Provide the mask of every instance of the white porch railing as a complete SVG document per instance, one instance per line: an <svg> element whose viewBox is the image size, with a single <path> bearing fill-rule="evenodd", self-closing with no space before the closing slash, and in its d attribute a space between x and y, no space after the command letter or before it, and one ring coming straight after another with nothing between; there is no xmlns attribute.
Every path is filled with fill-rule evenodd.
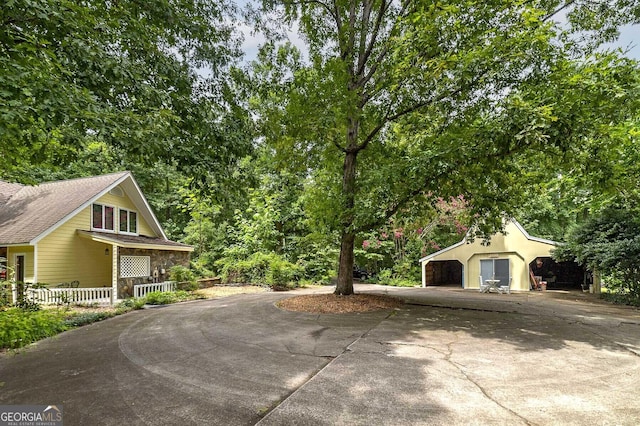
<svg viewBox="0 0 640 426"><path fill-rule="evenodd" d="M171 281L165 281L167 282L157 283L142 284L134 285L134 298L140 298L151 292L157 292L155 291L165 292L174 291L176 287L176 283Z"/></svg>
<svg viewBox="0 0 640 426"><path fill-rule="evenodd" d="M112 300L112 287L100 287L98 288L46 288L28 289L27 292L29 298L38 303L45 304L83 303L91 304L93 303L106 304L110 304Z"/></svg>

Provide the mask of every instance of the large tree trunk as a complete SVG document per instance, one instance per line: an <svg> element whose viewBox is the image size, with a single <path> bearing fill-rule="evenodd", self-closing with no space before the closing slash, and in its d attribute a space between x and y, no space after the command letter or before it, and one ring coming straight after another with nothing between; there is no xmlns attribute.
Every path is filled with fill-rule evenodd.
<svg viewBox="0 0 640 426"><path fill-rule="evenodd" d="M354 247L355 233L346 232L342 233L339 268L338 273L338 279L336 287L335 294L340 295L350 295L354 293L353 284Z"/></svg>
<svg viewBox="0 0 640 426"><path fill-rule="evenodd" d="M347 149L345 155L343 174L343 204L342 227L340 258L338 273L338 279L335 294L340 295L350 295L354 293L353 288L353 274L355 233L353 229L356 186L356 160L358 149ZM355 147L355 141L357 137L358 121L352 121L348 134L349 147Z"/></svg>

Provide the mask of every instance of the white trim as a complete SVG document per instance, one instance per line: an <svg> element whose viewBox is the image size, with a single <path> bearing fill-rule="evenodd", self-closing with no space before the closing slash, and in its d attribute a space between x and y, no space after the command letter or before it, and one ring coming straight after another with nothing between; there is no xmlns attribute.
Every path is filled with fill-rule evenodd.
<svg viewBox="0 0 640 426"><path fill-rule="evenodd" d="M38 278L37 280L38 274L38 268L37 270L38 262L38 249L37 245L34 245L34 247L33 254L34 252L33 266L34 270L33 275L33 281L34 283L38 283Z"/></svg>
<svg viewBox="0 0 640 426"><path fill-rule="evenodd" d="M139 236L139 222L138 217L139 215L137 211L125 208L118 207L118 221L117 219L118 225L117 230L118 230L117 234ZM135 213L135 224L136 232L122 231L121 228L120 214L123 210L127 212L127 229L130 229L130 213Z"/></svg>
<svg viewBox="0 0 640 426"><path fill-rule="evenodd" d="M433 258L453 249L463 245L466 243L466 235L461 241L455 244L445 248L419 259L419 263L422 263Z"/></svg>
<svg viewBox="0 0 640 426"><path fill-rule="evenodd" d="M525 229L513 217L509 219L516 227L528 240L556 246L562 244L554 241L536 237L529 235ZM456 248L466 243L468 232L463 239L459 242L455 244L445 248L439 251L419 259L419 263L422 263L442 254L448 251Z"/></svg>
<svg viewBox="0 0 640 426"><path fill-rule="evenodd" d="M140 198L143 203L147 213L151 216L152 221L149 225L153 228L154 224L157 230L160 234L163 239L168 240L168 238L154 213L137 183L131 174L129 173L130 180L135 187ZM144 213L140 212L139 213L144 215Z"/></svg>
<svg viewBox="0 0 640 426"><path fill-rule="evenodd" d="M118 298L118 277L119 273L118 268L119 267L118 262L118 247L114 245L111 246L112 259L112 263L111 267L112 273L112 299L111 304L115 304Z"/></svg>
<svg viewBox="0 0 640 426"><path fill-rule="evenodd" d="M522 226L518 221L513 218L509 219L522 233L528 240L534 241L555 246L560 245L558 242L529 235L528 233Z"/></svg>
<svg viewBox="0 0 640 426"><path fill-rule="evenodd" d="M191 252L195 250L192 246L184 245L177 246L173 245L168 245L148 243L141 242L137 243L131 242L125 242L117 241L114 233L112 239L110 234L98 236L91 234L91 231L80 230L76 230L76 233L82 237L97 242L109 245L113 245L113 247L133 248L157 250L180 251L186 251Z"/></svg>
<svg viewBox="0 0 640 426"><path fill-rule="evenodd" d="M32 240L27 243L16 245L33 245L35 244L50 234L84 209L92 204L97 200L117 186L123 184L127 181L131 182L136 192L137 198L145 209L138 209L137 213L145 218L152 229L161 237L166 240L169 240L163 229L141 190L131 173L127 171L118 173L125 173L119 178L96 195L90 199ZM125 186L120 187L137 207L138 207L135 197L128 193Z"/></svg>
<svg viewBox="0 0 640 426"><path fill-rule="evenodd" d="M118 224L116 218L116 214L118 211L118 206L108 204L93 202L90 207L90 230L95 231L109 233L116 233L116 229ZM94 227L94 206L102 206L102 222L103 228L98 228ZM105 227L105 220L106 216L105 212L105 208L112 208L112 223L113 229L109 229Z"/></svg>

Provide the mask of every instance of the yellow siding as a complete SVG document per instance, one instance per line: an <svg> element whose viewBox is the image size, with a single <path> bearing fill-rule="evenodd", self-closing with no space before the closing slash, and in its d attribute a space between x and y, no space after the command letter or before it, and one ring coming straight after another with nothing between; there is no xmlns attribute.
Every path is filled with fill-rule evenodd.
<svg viewBox="0 0 640 426"><path fill-rule="evenodd" d="M111 245L95 242L79 236L77 230L91 230L91 206L88 206L37 243L38 268L37 281L52 285L75 280L79 281L81 287L103 287L112 285L112 277L113 249ZM96 203L108 205L137 212L138 224L138 233L142 235L155 236L155 233L129 198L116 196L108 193L98 199ZM114 224L117 233L118 227L117 219L118 215L117 209L115 213L116 219ZM31 266L33 270L33 260Z"/></svg>
<svg viewBox="0 0 640 426"><path fill-rule="evenodd" d="M109 205L137 212L138 226L138 232L140 235L153 236L157 236L152 229L144 219L140 211L136 208L134 204L127 196L121 197L107 193L96 201L95 203ZM117 232L118 228L117 218L119 218L119 214L116 210L116 223L114 224ZM90 227L90 221L86 222Z"/></svg>
<svg viewBox="0 0 640 426"><path fill-rule="evenodd" d="M89 230L90 221L90 206L69 220L43 239L38 244L38 281L52 285L75 280L79 281L81 287L102 287L111 285L111 276L110 255L105 255L105 250L108 246L110 252L110 246L79 237L76 232L77 229Z"/></svg>
<svg viewBox="0 0 640 426"><path fill-rule="evenodd" d="M34 283L34 246L8 246L7 257L8 260L7 265L12 271L15 266L15 255L25 255L25 277L24 281Z"/></svg>
<svg viewBox="0 0 640 426"><path fill-rule="evenodd" d="M499 233L492 236L489 245L482 245L482 238L476 238L473 243L462 245L446 252L430 260L433 261L458 260L464 264L464 288L479 288L480 260L494 258L509 259L512 278L512 290L529 290L529 263L539 256L550 256L554 246L543 242L528 240L513 222L509 222L505 229L506 235ZM425 264L422 264L423 274Z"/></svg>

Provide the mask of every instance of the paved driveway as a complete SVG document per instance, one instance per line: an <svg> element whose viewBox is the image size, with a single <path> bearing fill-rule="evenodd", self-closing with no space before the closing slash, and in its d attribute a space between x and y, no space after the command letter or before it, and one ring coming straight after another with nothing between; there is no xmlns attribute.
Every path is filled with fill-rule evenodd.
<svg viewBox="0 0 640 426"><path fill-rule="evenodd" d="M139 311L68 332L34 345L19 353L0 355L0 404L58 404L64 407L65 425L178 424L258 424L267 425L294 424L576 424L638 424L640 417L640 318L637 310L598 303L586 296L548 293L500 295L449 289L401 289L360 285L355 290L399 295L410 302L399 310L364 314L318 315L284 312L274 306L274 302L293 293L272 293L236 296Z"/></svg>

